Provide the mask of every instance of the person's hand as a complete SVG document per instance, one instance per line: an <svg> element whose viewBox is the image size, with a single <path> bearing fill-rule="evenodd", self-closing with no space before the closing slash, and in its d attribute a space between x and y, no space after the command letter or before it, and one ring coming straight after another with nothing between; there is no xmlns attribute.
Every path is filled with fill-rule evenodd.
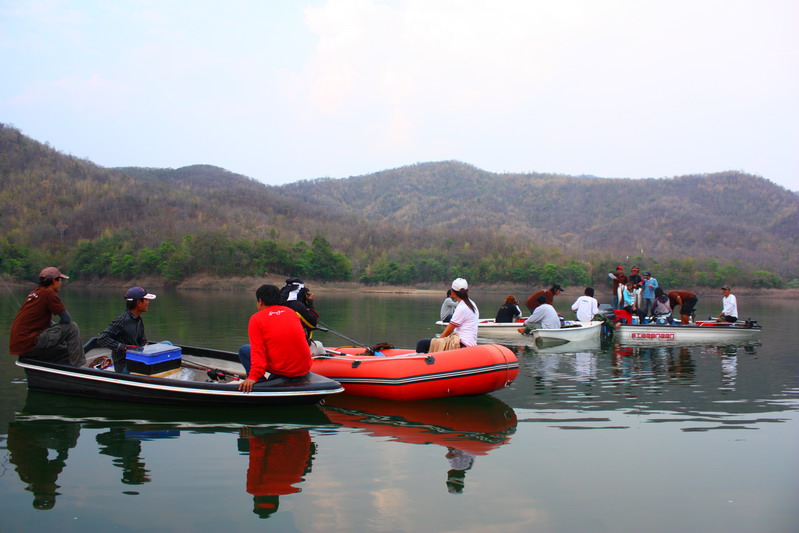
<svg viewBox="0 0 799 533"><path fill-rule="evenodd" d="M240 383L238 389L244 393L248 393L252 391L253 385L257 382L254 380L250 379L246 379Z"/></svg>

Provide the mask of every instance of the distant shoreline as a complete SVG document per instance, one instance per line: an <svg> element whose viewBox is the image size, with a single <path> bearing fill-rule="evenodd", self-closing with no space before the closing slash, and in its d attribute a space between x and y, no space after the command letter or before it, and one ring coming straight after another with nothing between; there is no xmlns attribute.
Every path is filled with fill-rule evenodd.
<svg viewBox="0 0 799 533"><path fill-rule="evenodd" d="M175 285L168 284L158 278L125 280L105 278L101 280L70 280L68 286L90 288L115 288L124 289L134 286L141 286L151 290L162 289L166 287L179 290L255 291L261 284L268 283L281 287L285 284L286 276L269 275L261 277L244 277L220 278L209 276L195 276ZM409 295L437 295L444 296L449 285L443 282L432 287L428 285L406 286L382 285L364 285L357 282L324 282L306 279L305 284L314 292L351 292L355 291L363 293ZM512 284L480 284L473 286L481 292L514 294L522 302L529 294L547 287ZM799 289L765 289L743 288L737 289L733 286L733 293L742 296L755 296L778 299L795 298L799 301ZM28 287L34 283L3 276L4 283L11 287ZM700 297L720 296L720 290L704 287L694 290ZM576 298L583 294L583 287L573 286L563 291L563 296ZM606 286L596 287L599 298L605 293Z"/></svg>

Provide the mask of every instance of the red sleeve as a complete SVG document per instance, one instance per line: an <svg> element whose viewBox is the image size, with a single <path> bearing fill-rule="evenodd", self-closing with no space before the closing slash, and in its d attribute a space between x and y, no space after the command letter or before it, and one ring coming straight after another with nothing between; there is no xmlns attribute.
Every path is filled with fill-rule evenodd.
<svg viewBox="0 0 799 533"><path fill-rule="evenodd" d="M259 312L252 315L249 322L248 329L248 335L251 349L250 360L251 366L247 379L257 380L265 376L266 371L267 362L266 358L267 354L264 336L262 333L262 326L260 320Z"/></svg>

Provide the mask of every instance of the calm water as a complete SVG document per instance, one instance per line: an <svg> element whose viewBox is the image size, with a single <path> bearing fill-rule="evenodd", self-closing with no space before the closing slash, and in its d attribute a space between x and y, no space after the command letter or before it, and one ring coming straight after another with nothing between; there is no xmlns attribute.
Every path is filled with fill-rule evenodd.
<svg viewBox="0 0 799 533"><path fill-rule="evenodd" d="M526 346L514 346L523 365L518 380L508 389L484 397L428 402L398 403L338 396L323 406L277 410L190 409L94 402L26 391L24 374L8 355L0 359L0 517L0 532L55 528L61 531L326 531L401 532L435 531L580 532L796 532L799 528L799 355L794 336L798 311L795 301L739 297L743 315L757 318L766 330L760 342L747 345L626 349L612 346L584 353L539 353ZM327 325L366 345L387 341L406 348L435 333L440 297L326 294L318 291L318 309ZM161 293L145 317L149 338L232 350L244 341L245 324L255 307L250 293L199 292ZM102 330L121 309L119 292L77 290L66 287L62 295L85 338ZM26 291L0 288L0 330L6 355L8 327ZM505 295L472 292L485 316L492 316ZM711 293L700 300L698 316L717 312L721 297ZM318 336L328 347L350 343L330 333ZM574 297L568 296L556 304L564 313Z"/></svg>

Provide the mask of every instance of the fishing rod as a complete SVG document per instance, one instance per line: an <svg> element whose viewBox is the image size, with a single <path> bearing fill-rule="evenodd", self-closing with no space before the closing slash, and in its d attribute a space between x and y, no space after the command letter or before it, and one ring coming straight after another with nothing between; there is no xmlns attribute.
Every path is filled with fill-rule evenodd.
<svg viewBox="0 0 799 533"><path fill-rule="evenodd" d="M192 362L182 358L181 364L187 367L205 371L209 378L213 381L224 381L225 377L229 377L235 381L242 379L240 375L235 373L226 371L219 369L209 368L209 367Z"/></svg>
<svg viewBox="0 0 799 533"><path fill-rule="evenodd" d="M353 343L357 346L368 349L370 347L342 333L337 331L325 324L319 321L317 327L318 331L328 332L332 333L341 337Z"/></svg>
<svg viewBox="0 0 799 533"><path fill-rule="evenodd" d="M0 279L2 279L4 285L13 298L15 303L16 303L17 307L20 307L19 301L17 299L7 282L5 278L5 276L0 276Z"/></svg>

